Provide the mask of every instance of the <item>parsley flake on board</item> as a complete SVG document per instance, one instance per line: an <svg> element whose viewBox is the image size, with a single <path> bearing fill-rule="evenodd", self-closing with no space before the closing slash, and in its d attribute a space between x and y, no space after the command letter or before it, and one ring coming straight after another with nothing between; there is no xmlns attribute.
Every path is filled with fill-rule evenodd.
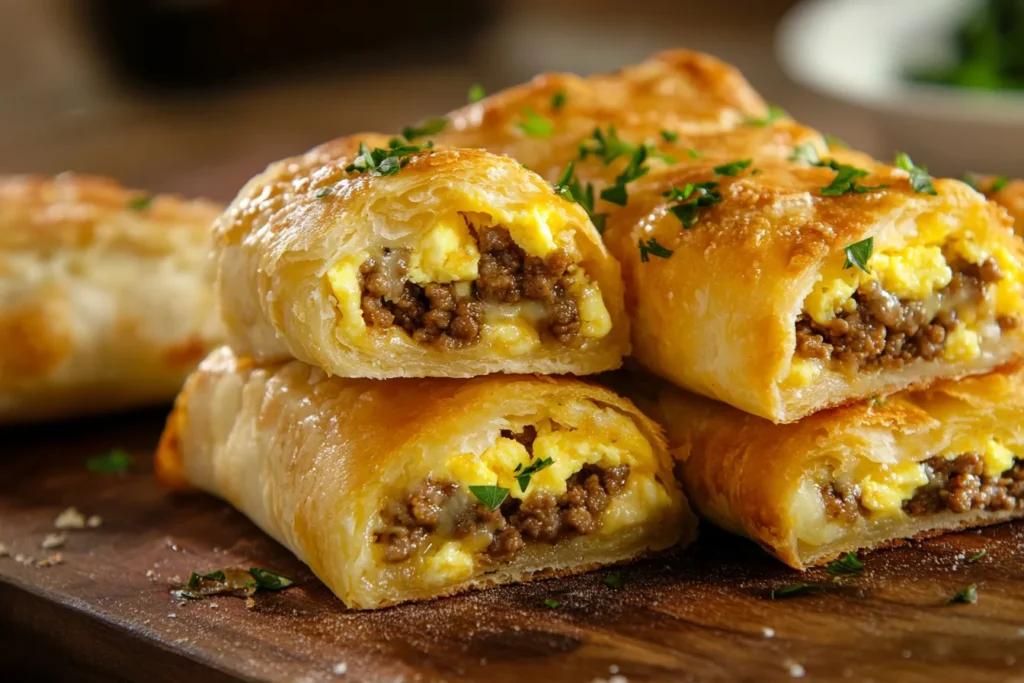
<svg viewBox="0 0 1024 683"><path fill-rule="evenodd" d="M745 159L717 166L713 168L714 174L726 176L735 176L752 164L752 159Z"/></svg>
<svg viewBox="0 0 1024 683"><path fill-rule="evenodd" d="M486 92L483 86L479 84L474 84L470 86L468 93L468 101L471 103L475 103L480 101L486 97Z"/></svg>
<svg viewBox="0 0 1024 683"><path fill-rule="evenodd" d="M672 143L678 141L678 133L664 129L663 128L660 132L661 137L667 142Z"/></svg>
<svg viewBox="0 0 1024 683"><path fill-rule="evenodd" d="M530 483L532 476L549 467L553 464L553 459L549 457L535 460L525 467L520 462L516 467L513 473L516 475L516 480L520 487L521 491L525 492Z"/></svg>
<svg viewBox="0 0 1024 683"><path fill-rule="evenodd" d="M868 171L848 165L840 164L833 161L820 164L836 170L837 174L830 185L820 189L822 196L840 196L851 192L864 193L887 188L887 185L866 186L858 183L857 179L868 175Z"/></svg>
<svg viewBox="0 0 1024 683"><path fill-rule="evenodd" d="M835 575L846 575L858 573L864 569L864 565L858 558L856 552L848 552L839 559L828 564L826 568L829 573Z"/></svg>
<svg viewBox="0 0 1024 683"><path fill-rule="evenodd" d="M638 243L640 254L641 262L649 262L651 255L664 259L670 258L674 251L667 248L659 244L655 238L650 238L645 245L642 239Z"/></svg>
<svg viewBox="0 0 1024 683"><path fill-rule="evenodd" d="M543 601L546 608L552 609L556 609L562 606L560 602L552 598L548 598Z"/></svg>
<svg viewBox="0 0 1024 683"><path fill-rule="evenodd" d="M152 195L147 194L138 196L129 200L127 204L127 208L133 211L140 212L147 210L151 205L154 199Z"/></svg>
<svg viewBox="0 0 1024 683"><path fill-rule="evenodd" d="M566 90L560 90L553 95L551 101L551 108L556 111L561 109L564 105L566 101L567 95Z"/></svg>
<svg viewBox="0 0 1024 683"><path fill-rule="evenodd" d="M770 596L772 600L788 598L802 593L821 589L820 585L801 583L786 585L776 589L771 589Z"/></svg>
<svg viewBox="0 0 1024 683"><path fill-rule="evenodd" d="M775 105L770 104L766 115L760 118L756 117L749 117L745 120L748 124L758 126L766 126L775 121L781 119L790 118L786 111Z"/></svg>
<svg viewBox="0 0 1024 683"><path fill-rule="evenodd" d="M447 125L449 121L445 118L432 118L425 121L419 126L407 126L403 128L402 135L405 139L411 142L420 137L427 137L435 135L441 132Z"/></svg>
<svg viewBox="0 0 1024 683"><path fill-rule="evenodd" d="M276 591L281 590L289 586L293 585L293 580L289 578L271 571L253 566L249 571L255 581L256 586L260 589Z"/></svg>
<svg viewBox="0 0 1024 683"><path fill-rule="evenodd" d="M614 589L621 589L624 584L623 577L621 572L612 572L604 577L603 582L605 586Z"/></svg>
<svg viewBox="0 0 1024 683"><path fill-rule="evenodd" d="M684 229L690 229L697 223L700 211L722 201L722 196L718 190L718 182L711 181L704 183L688 183L683 188L673 187L662 195L676 203L668 209L679 219Z"/></svg>
<svg viewBox="0 0 1024 683"><path fill-rule="evenodd" d="M132 458L130 454L123 449L113 449L104 454L90 458L86 462L86 466L89 471L97 473L108 474L113 474L122 473L128 470L132 462Z"/></svg>
<svg viewBox="0 0 1024 683"><path fill-rule="evenodd" d="M977 584L971 584L947 600L947 604L964 603L974 604L978 601L977 588Z"/></svg>
<svg viewBox="0 0 1024 683"><path fill-rule="evenodd" d="M894 158L894 165L903 170L908 172L910 176L910 183L915 192L936 195L937 193L933 186L931 177L925 167L915 165L908 154L899 151Z"/></svg>
<svg viewBox="0 0 1024 683"><path fill-rule="evenodd" d="M527 135L531 137L550 137L554 131L554 123L549 119L535 112L527 106L522 111L524 120L516 124L516 127L523 131Z"/></svg>
<svg viewBox="0 0 1024 683"><path fill-rule="evenodd" d="M584 188L575 173L575 162L571 161L555 186L556 193L564 199L578 203L587 213L599 234L603 234L605 227L605 220L608 214L594 214L594 192L592 183L588 183Z"/></svg>
<svg viewBox="0 0 1024 683"><path fill-rule="evenodd" d="M873 236L847 246L844 250L846 258L843 268L844 270L854 266L866 273L870 273L867 263L873 252Z"/></svg>
<svg viewBox="0 0 1024 683"><path fill-rule="evenodd" d="M821 159L817 150L813 143L804 143L794 148L793 154L789 158L790 161L806 163L810 165L820 165Z"/></svg>
<svg viewBox="0 0 1024 683"><path fill-rule="evenodd" d="M477 499L483 505L492 512L500 507L509 494L509 489L494 485L484 485L480 486L469 486L469 490Z"/></svg>
<svg viewBox="0 0 1024 683"><path fill-rule="evenodd" d="M973 555L967 559L967 563L974 563L980 560L987 555L988 552L986 548Z"/></svg>

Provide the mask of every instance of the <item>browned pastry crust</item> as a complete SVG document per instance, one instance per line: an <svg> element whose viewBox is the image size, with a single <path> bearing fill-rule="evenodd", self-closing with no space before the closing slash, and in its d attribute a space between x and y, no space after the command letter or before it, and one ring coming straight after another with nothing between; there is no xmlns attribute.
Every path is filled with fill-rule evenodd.
<svg viewBox="0 0 1024 683"><path fill-rule="evenodd" d="M143 192L126 189L108 179L64 174L52 178L21 176L0 178L0 423L43 419L129 407L171 400L186 375L222 337L205 274L209 226L221 208L211 202L186 200L170 196L149 197Z"/></svg>

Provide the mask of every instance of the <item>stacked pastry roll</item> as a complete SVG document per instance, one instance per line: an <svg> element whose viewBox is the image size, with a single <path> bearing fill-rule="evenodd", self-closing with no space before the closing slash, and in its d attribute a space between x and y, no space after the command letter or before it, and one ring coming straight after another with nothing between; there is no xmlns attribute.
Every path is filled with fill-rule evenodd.
<svg viewBox="0 0 1024 683"><path fill-rule="evenodd" d="M842 145L766 104L734 69L704 55L674 50L614 74L587 78L550 74L454 113L439 141L507 153L543 174L605 226L604 241L622 266L634 359L663 381L631 379L646 406L665 423L689 498L699 512L726 528L753 538L784 561L798 568L827 561L840 553L1024 515L1024 460L1020 459L1023 377L1015 368L1024 353L1024 249L1002 204L1013 209L1015 185L987 183L995 203L963 181L934 178L902 153L889 166Z"/></svg>
<svg viewBox="0 0 1024 683"><path fill-rule="evenodd" d="M179 395L157 452L157 474L171 487L200 489L224 498L303 560L349 607L371 608L538 577L573 573L670 549L692 540L697 525L679 486L662 430L628 401L602 386L574 377L618 368L630 346L620 270L582 206L559 196L546 180L505 155L366 134L331 142L296 158L279 161L249 182L213 226L215 293L229 344L206 358Z"/></svg>

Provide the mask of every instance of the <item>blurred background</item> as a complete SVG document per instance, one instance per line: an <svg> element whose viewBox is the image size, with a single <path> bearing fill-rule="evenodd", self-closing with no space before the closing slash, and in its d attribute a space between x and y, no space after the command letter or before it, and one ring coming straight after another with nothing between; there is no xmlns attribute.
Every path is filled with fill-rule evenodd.
<svg viewBox="0 0 1024 683"><path fill-rule="evenodd" d="M504 0L350 2L313 0L0 0L0 173L77 171L110 175L131 186L228 200L245 180L272 160L300 152L329 138L364 130L392 131L427 116L440 114L464 103L469 85L480 82L489 92L527 79L543 70L565 70L584 74L613 69L667 47L685 46L710 52L738 66L764 96L807 124L821 128L870 153L888 158L891 143L869 111L796 84L781 68L774 43L779 22L795 3L791 0ZM884 23L886 6L911 0L859 1L877 5Z"/></svg>

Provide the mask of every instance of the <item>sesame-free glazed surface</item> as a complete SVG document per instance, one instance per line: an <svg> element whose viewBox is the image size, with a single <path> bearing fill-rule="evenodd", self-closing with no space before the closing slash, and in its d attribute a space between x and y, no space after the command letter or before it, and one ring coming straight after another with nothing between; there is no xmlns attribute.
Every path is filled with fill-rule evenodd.
<svg viewBox="0 0 1024 683"><path fill-rule="evenodd" d="M861 555L866 571L835 584L825 569L797 574L748 542L708 529L687 553L617 569L366 613L350 612L290 554L225 505L207 496L174 496L160 489L148 468L166 413L154 412L64 424L58 429L23 428L3 430L4 456L0 461L0 541L11 555L0 560L0 652L5 678L116 680L434 681L609 680L786 681L801 673L810 681L1007 681L1019 677L1024 666L1024 524L1010 524L925 541L911 546ZM268 568L295 579L296 586L278 593L257 594L251 611L241 598L222 596L180 604L169 592L175 577L184 582L190 571L251 566ZM61 511L74 504L83 514L103 517L99 528L67 531L63 548L44 550L39 546ZM135 460L126 475L101 475L87 471L86 459L116 446L130 450ZM772 601L770 591L789 584L825 582L830 590ZM946 605L945 600L972 583L977 585L978 603ZM14 560L19 553L39 560L60 552L64 563L40 569ZM603 583L616 571L623 586L614 590ZM988 553L973 563L967 561L984 549Z"/></svg>

